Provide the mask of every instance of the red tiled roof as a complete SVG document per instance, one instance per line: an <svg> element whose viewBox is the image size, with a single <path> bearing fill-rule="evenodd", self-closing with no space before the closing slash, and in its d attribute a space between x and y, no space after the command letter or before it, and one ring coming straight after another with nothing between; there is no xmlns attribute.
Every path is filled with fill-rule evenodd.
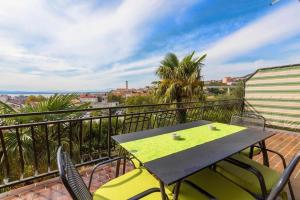
<svg viewBox="0 0 300 200"><path fill-rule="evenodd" d="M81 93L80 98L97 98L97 96L88 94L82 94Z"/></svg>

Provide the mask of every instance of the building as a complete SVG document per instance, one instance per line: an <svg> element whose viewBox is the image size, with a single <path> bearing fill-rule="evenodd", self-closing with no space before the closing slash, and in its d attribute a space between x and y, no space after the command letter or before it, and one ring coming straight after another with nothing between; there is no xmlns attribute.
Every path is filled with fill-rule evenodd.
<svg viewBox="0 0 300 200"><path fill-rule="evenodd" d="M247 75L243 77L224 77L222 81L223 84L230 85L236 85L238 82L243 81L250 75Z"/></svg>
<svg viewBox="0 0 300 200"><path fill-rule="evenodd" d="M94 108L101 108L114 107L119 106L119 102L95 102L94 104L93 102L91 106Z"/></svg>
<svg viewBox="0 0 300 200"><path fill-rule="evenodd" d="M80 102L85 103L94 103L99 102L99 98L95 95L89 94L81 94L79 98L80 100Z"/></svg>
<svg viewBox="0 0 300 200"><path fill-rule="evenodd" d="M234 83L234 78L230 77L224 77L222 81L222 83L226 84L227 85L231 85L232 83L233 81Z"/></svg>
<svg viewBox="0 0 300 200"><path fill-rule="evenodd" d="M128 81L126 81L125 84L125 88L118 88L114 90L111 91L112 94L118 96L126 97L137 96L145 96L149 94L149 92L152 88L149 86L147 86L143 88L139 88L137 89L133 88L129 89L128 85Z"/></svg>
<svg viewBox="0 0 300 200"><path fill-rule="evenodd" d="M9 100L9 96L7 95L0 95L0 101L5 103L6 102Z"/></svg>

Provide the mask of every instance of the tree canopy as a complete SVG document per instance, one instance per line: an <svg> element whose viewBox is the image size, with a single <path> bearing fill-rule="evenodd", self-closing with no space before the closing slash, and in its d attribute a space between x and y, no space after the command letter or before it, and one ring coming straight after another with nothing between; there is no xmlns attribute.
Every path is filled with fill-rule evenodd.
<svg viewBox="0 0 300 200"><path fill-rule="evenodd" d="M203 61L205 60L206 54L198 57L194 57L195 53L196 52L192 52L184 57L182 60L179 60L177 56L173 53L168 53L165 57L161 62L156 72L156 73L160 80L157 83L157 87L155 93L158 98L163 102L181 102L187 100L198 99L202 99L203 95L203 83L201 75L201 69L204 65Z"/></svg>

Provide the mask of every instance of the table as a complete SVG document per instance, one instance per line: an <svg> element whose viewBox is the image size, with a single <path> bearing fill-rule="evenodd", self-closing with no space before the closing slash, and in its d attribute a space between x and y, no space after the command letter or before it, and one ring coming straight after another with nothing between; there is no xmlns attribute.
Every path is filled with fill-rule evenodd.
<svg viewBox="0 0 300 200"><path fill-rule="evenodd" d="M121 135L111 137L117 142L137 159L143 163L144 167L157 177L160 182L162 194L162 199L164 199L164 185L170 185L176 182L174 199L177 198L181 180L213 164L266 139L274 135L274 133L270 133L262 132L256 129L218 123L214 123L207 121L202 120L193 122L166 127L142 131ZM175 140L172 137L175 131L183 139ZM216 130L211 130L212 123Z"/></svg>

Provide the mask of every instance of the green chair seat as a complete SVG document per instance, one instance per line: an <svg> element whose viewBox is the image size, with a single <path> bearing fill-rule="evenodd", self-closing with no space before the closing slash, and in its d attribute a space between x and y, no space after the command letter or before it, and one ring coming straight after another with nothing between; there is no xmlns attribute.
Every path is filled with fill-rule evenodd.
<svg viewBox="0 0 300 200"><path fill-rule="evenodd" d="M188 178L186 179L189 181L195 184L219 200L254 200L255 198L249 193L237 185L231 182L218 173L215 172L209 169L205 169Z"/></svg>
<svg viewBox="0 0 300 200"><path fill-rule="evenodd" d="M196 189L192 187L186 183L182 182L181 187L180 185L180 190L178 198L180 200L210 200L205 195L201 193ZM168 195L168 196L170 200L173 199L173 195L171 194ZM169 187L168 186L169 190L167 191L172 191L173 189L173 185Z"/></svg>
<svg viewBox="0 0 300 200"><path fill-rule="evenodd" d="M93 200L122 200L128 199L138 194L151 188L159 188L159 183L146 169L142 168L138 168L133 170L110 181L100 187L93 195ZM206 169L188 178L188 180L199 186L204 190L208 192L218 199L223 200L254 200L255 198L243 189L227 180L219 174L208 169ZM184 182L180 186L179 200L209 200L209 198L188 184ZM157 200L161 199L161 192L156 192L141 198L144 200ZM165 188L166 193L169 199L173 199L172 189L174 185Z"/></svg>
<svg viewBox="0 0 300 200"><path fill-rule="evenodd" d="M230 163L226 161L222 161L217 164L217 171L221 173L223 175L237 184L255 194L261 195L262 194L260 185L258 179L253 173L233 164ZM252 160L249 158L243 155L240 154L236 154L231 157L249 165L255 168L261 173L264 178L266 186L267 192L269 193L274 185L276 184L280 177L280 173L257 162Z"/></svg>
<svg viewBox="0 0 300 200"><path fill-rule="evenodd" d="M250 148L247 148L244 150L240 152L242 154L248 157L249 157L250 153L250 149L252 148L248 147ZM261 153L261 149L257 147L254 147L253 150L253 156L257 155Z"/></svg>
<svg viewBox="0 0 300 200"><path fill-rule="evenodd" d="M159 188L159 183L146 169L142 168L138 168L133 170L110 181L103 185L94 193L93 198L95 200L125 200L151 188ZM208 198L197 190L188 185L184 183L180 186L180 191L179 200L208 200ZM144 200L161 200L161 192L156 192L141 198ZM173 195L172 193L174 185L170 185L172 186L165 187L165 192L169 199L173 199Z"/></svg>
<svg viewBox="0 0 300 200"><path fill-rule="evenodd" d="M153 188L160 188L159 183L146 169L142 168L138 168L131 171L112 180L106 183L99 188L93 195L94 200L123 200L130 198L147 190ZM161 192L154 192L141 199L146 200L154 200L161 199ZM167 188L166 191L167 195L170 195L171 193Z"/></svg>

